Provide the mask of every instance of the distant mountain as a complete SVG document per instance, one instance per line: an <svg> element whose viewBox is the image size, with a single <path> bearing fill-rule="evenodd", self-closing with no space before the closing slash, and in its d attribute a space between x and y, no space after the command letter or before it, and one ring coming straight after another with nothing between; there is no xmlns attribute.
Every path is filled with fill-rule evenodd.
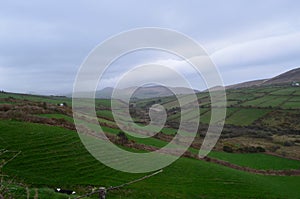
<svg viewBox="0 0 300 199"><path fill-rule="evenodd" d="M201 92L204 92L215 91L219 91L224 89L224 87L222 86L215 86L213 87L209 88L211 89L206 89Z"/></svg>
<svg viewBox="0 0 300 199"><path fill-rule="evenodd" d="M129 95L133 90L134 92L132 96L132 97L142 99L158 97L163 97L175 95L172 93L181 94L190 94L194 92L200 92L197 90L193 90L189 88L179 87L172 87L170 88L174 91L173 92L170 90L165 87L156 85L156 86L135 87L131 87L117 90L118 94L120 97ZM111 98L114 88L110 87L108 87L103 89L96 92L96 98L100 98L107 99Z"/></svg>
<svg viewBox="0 0 300 199"><path fill-rule="evenodd" d="M300 68L296 68L298 69L294 69L279 75L273 78L267 80L261 85L267 85L284 84L290 84L294 81L296 82L300 82Z"/></svg>
<svg viewBox="0 0 300 199"><path fill-rule="evenodd" d="M269 79L257 80L245 82L233 85L227 86L226 85L226 89L233 89L250 87L255 86L277 85L290 84L293 82L300 82L300 68L296 68L296 69L291 70L281 74L275 77Z"/></svg>
<svg viewBox="0 0 300 199"><path fill-rule="evenodd" d="M295 69L291 70L269 79L255 80L232 85L226 86L226 89L234 89L252 87L258 86L275 85L290 84L293 82L300 82L300 67ZM131 91L136 90L135 91L132 97L142 99L158 97L164 97L173 95L173 93L168 89L162 86L156 85L149 85L151 86L138 87L140 88L135 87L131 87L117 90L120 96L116 98L121 98L128 95ZM111 98L114 88L110 87L107 87L101 90L96 91L96 98L109 99ZM194 92L200 92L197 90L193 90L189 88L179 87L172 87L176 94L190 94ZM221 86L216 86L212 88L211 87L211 91L215 91L220 90ZM68 97L70 97L73 95L69 94ZM208 91L207 89L202 92Z"/></svg>
<svg viewBox="0 0 300 199"><path fill-rule="evenodd" d="M98 98L106 99L110 99L112 95L112 93L114 89L115 88L109 87L107 87L101 90L97 91L96 92L95 97Z"/></svg>
<svg viewBox="0 0 300 199"><path fill-rule="evenodd" d="M226 89L230 89L243 88L249 87L262 85L266 80L267 82L267 79L263 79L261 80L257 80L245 82L232 85L228 86L226 86Z"/></svg>

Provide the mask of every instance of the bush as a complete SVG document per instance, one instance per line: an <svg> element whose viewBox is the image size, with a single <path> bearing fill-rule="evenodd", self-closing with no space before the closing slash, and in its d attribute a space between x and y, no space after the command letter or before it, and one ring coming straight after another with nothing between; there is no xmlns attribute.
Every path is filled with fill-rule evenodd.
<svg viewBox="0 0 300 199"><path fill-rule="evenodd" d="M117 134L118 138L122 144L124 144L128 142L128 138L124 132L121 131Z"/></svg>
<svg viewBox="0 0 300 199"><path fill-rule="evenodd" d="M296 144L292 141L285 141L283 144L283 145L288 147L293 146Z"/></svg>
<svg viewBox="0 0 300 199"><path fill-rule="evenodd" d="M259 146L255 148L258 150L256 151L261 152L265 152L266 151L265 148L264 148L260 146Z"/></svg>
<svg viewBox="0 0 300 199"><path fill-rule="evenodd" d="M238 151L242 153L261 153L266 151L263 147L259 146L258 147L250 146L246 146L244 147L238 148Z"/></svg>
<svg viewBox="0 0 300 199"><path fill-rule="evenodd" d="M10 110L12 107L11 105L5 104L4 105L0 105L0 111L6 112Z"/></svg>
<svg viewBox="0 0 300 199"><path fill-rule="evenodd" d="M45 102L43 102L42 107L45 109L47 109L47 103Z"/></svg>
<svg viewBox="0 0 300 199"><path fill-rule="evenodd" d="M228 146L223 146L223 151L229 153L233 153L233 151L232 147Z"/></svg>
<svg viewBox="0 0 300 199"><path fill-rule="evenodd" d="M276 152L279 148L280 150L280 146L276 145L274 146L272 146L268 149L272 152Z"/></svg>

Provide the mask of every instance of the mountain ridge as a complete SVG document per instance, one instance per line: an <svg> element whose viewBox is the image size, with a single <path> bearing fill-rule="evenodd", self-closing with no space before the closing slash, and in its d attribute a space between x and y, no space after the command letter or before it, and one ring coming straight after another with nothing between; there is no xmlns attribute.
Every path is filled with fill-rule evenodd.
<svg viewBox="0 0 300 199"><path fill-rule="evenodd" d="M275 85L292 84L292 82L300 82L300 68L297 68L290 70L280 74L274 77L268 79L264 79L258 80L248 81L232 85L226 86L226 89L233 89L250 87L255 86L262 86Z"/></svg>
<svg viewBox="0 0 300 199"><path fill-rule="evenodd" d="M110 99L112 96L113 92L118 92L118 96L127 96L134 92L132 96L134 98L144 99L158 97L164 97L171 96L175 94L179 95L190 94L200 92L200 91L193 89L182 87L173 87L167 88L163 86L157 85L153 85L155 86L135 87L130 87L122 89L116 89L111 87L107 87L101 90L96 91L96 98Z"/></svg>
<svg viewBox="0 0 300 199"><path fill-rule="evenodd" d="M135 87L130 87L121 89L117 89L112 87L106 87L100 90L96 91L95 97L101 99L108 99L112 98L113 91L118 93L118 96L129 96L129 94L133 92L132 98L136 98L143 99L158 97L165 97L174 95L175 94L180 95L196 93L201 92L198 90L189 88L181 87L171 87L169 89L165 87L160 85L147 85L149 86ZM271 78L247 81L231 85L225 86L225 89L233 89L246 88L263 86L276 85L292 84L292 82L300 82L300 68L296 68L291 70L290 70ZM221 86L216 86L209 89L209 90L213 91L220 90ZM202 91L207 93L208 89ZM170 89L174 90L174 94L173 92ZM72 96L71 94L66 96Z"/></svg>

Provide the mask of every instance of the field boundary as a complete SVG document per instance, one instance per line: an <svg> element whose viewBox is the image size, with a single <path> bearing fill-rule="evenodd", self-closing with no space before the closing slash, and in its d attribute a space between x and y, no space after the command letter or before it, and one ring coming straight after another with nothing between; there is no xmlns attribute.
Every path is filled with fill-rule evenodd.
<svg viewBox="0 0 300 199"><path fill-rule="evenodd" d="M207 162L215 163L223 166L231 168L237 170L244 171L249 173L265 175L272 176L300 176L300 169L281 170L263 170L255 169L247 167L240 166L229 162L213 158L207 157L206 157L202 159L198 158L198 159L203 160Z"/></svg>

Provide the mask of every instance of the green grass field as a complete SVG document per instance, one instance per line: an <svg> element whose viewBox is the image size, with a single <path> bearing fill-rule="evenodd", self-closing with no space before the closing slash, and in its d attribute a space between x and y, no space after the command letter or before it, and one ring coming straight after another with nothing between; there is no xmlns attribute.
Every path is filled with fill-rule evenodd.
<svg viewBox="0 0 300 199"><path fill-rule="evenodd" d="M84 193L88 186L103 186L107 187L121 184L145 175L146 174L130 174L116 171L103 165L90 155L80 141L77 132L58 127L17 121L0 119L0 148L15 151L22 151L19 156L3 168L3 173L29 187L30 191L30 198L33 198L36 189L40 198L69 198L64 195L55 193L52 188L59 187L70 189L75 189L79 194ZM196 198L272 198L276 199L295 198L300 198L300 176L289 177L275 176L264 176L240 171L216 164L189 158L181 158L173 164L165 168L164 172L154 177L118 190L108 193L107 198ZM227 95L228 100L226 124L242 127L259 124L263 127L282 129L290 128L294 130L300 130L298 119L299 115L298 110L286 110L300 108L300 89L287 87L270 87L228 90ZM276 157L260 153L252 154L243 154L219 152L213 151L208 156L238 165L256 169L277 170L300 169L300 161ZM12 97L16 99L50 103L55 104L65 102L71 106L71 99L62 97L29 95L22 95L10 93L0 93L0 104L15 103L13 102L4 102L4 98ZM95 100L100 122L115 125L110 109L110 100L102 99ZM200 109L200 123L208 124L211 116L208 92L196 94L204 108ZM153 102L165 105L169 109L177 105L176 97L145 99L136 102L137 107L142 107ZM144 139L128 136L129 139L141 144L157 147L164 147L168 142L151 137ZM20 198L27 198L24 186L10 185L13 192ZM53 118L62 118L73 123L73 118L62 114L54 114L39 114L40 117ZM121 130L108 127L101 127L106 133L117 135ZM176 135L176 129L165 128L160 131L169 135ZM181 115L177 113L168 118L169 122L179 121ZM138 153L145 151L118 146L126 150ZM189 152L197 154L198 150L190 147ZM123 107L127 106L120 101L116 100ZM193 119L196 115L190 114L189 119Z"/></svg>
<svg viewBox="0 0 300 199"><path fill-rule="evenodd" d="M275 96L273 96L267 95L269 96L264 96L257 98L253 100L247 101L242 104L244 106L258 106L263 103L267 102L275 98L273 97Z"/></svg>
<svg viewBox="0 0 300 199"><path fill-rule="evenodd" d="M285 102L282 106L283 108L290 109L299 109L300 107L300 102L298 101L289 101Z"/></svg>
<svg viewBox="0 0 300 199"><path fill-rule="evenodd" d="M293 94L294 95L300 96L300 89L298 87L298 90L297 88Z"/></svg>
<svg viewBox="0 0 300 199"><path fill-rule="evenodd" d="M259 104L259 107L281 107L282 105L283 104L291 98L288 96L274 96L274 97L268 100L269 101L262 102L264 103Z"/></svg>
<svg viewBox="0 0 300 199"><path fill-rule="evenodd" d="M260 118L272 110L264 109L238 109L240 110L236 111L230 116L226 119L226 124L230 124L239 125L243 126L250 125L256 120Z"/></svg>
<svg viewBox="0 0 300 199"><path fill-rule="evenodd" d="M211 157L226 161L234 164L255 169L268 170L272 169L273 170L282 170L295 169L299 169L300 167L300 161L281 158L279 157L268 155L260 153L256 154L243 154L239 153L233 154L235 153L215 152L211 152L208 157Z"/></svg>
<svg viewBox="0 0 300 199"><path fill-rule="evenodd" d="M67 105L71 105L72 104L72 100L73 99L64 97L56 96L45 96L24 94L8 93L0 93L0 98L13 98L21 100L25 100L37 102L45 102L53 104L62 103L67 103Z"/></svg>
<svg viewBox="0 0 300 199"><path fill-rule="evenodd" d="M227 94L227 100L233 100L248 101L254 99L256 97L254 93L245 93L233 92L229 92L231 93Z"/></svg>
<svg viewBox="0 0 300 199"><path fill-rule="evenodd" d="M201 109L200 122L205 124L209 124L209 123L211 119L211 113L210 109L204 108L205 109ZM226 111L226 118L230 117L231 116L241 109L237 108L227 108ZM226 121L227 123L227 118ZM236 122L235 120L234 122ZM238 123L237 125L239 125Z"/></svg>
<svg viewBox="0 0 300 199"><path fill-rule="evenodd" d="M101 118L106 118L110 120L113 120L114 118L112 112L113 111L107 110L98 110L100 111L96 111L97 116Z"/></svg>
<svg viewBox="0 0 300 199"><path fill-rule="evenodd" d="M48 118L49 118L64 119L69 122L74 123L74 121L72 117L66 115L60 114L40 114L37 116Z"/></svg>
<svg viewBox="0 0 300 199"><path fill-rule="evenodd" d="M287 88L279 89L270 93L272 95L291 95L298 89L295 87L291 87Z"/></svg>
<svg viewBox="0 0 300 199"><path fill-rule="evenodd" d="M0 128L1 148L18 151L22 151L21 155L4 167L3 169L5 173L30 185L38 188L59 186L62 187L83 190L82 187L89 185L104 186L114 186L142 176L142 174L130 174L116 171L105 166L94 159L85 149L79 140L76 132L57 127L51 127L44 125L4 120L0 120ZM229 168L202 161L186 158L181 158L173 164L164 169L164 172L156 176L146 180L129 186L123 189L108 193L107 198L221 198L298 198L300 193L298 188L300 185L300 177L289 177L267 176L256 175L234 170ZM22 198L26 198L25 194Z"/></svg>

